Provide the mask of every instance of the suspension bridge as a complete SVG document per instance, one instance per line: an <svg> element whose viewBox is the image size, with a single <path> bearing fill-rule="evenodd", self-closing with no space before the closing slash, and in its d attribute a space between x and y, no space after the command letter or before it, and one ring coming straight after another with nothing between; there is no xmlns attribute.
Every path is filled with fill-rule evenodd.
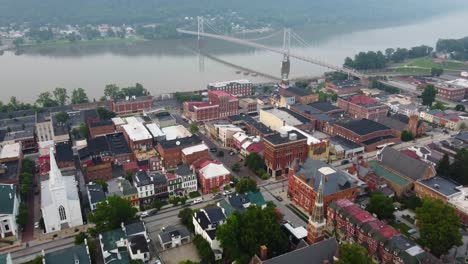
<svg viewBox="0 0 468 264"><path fill-rule="evenodd" d="M334 65L327 62L295 53L290 51L291 37L297 41L302 45L306 47L312 47L304 39L290 29L286 27L283 32L283 44L282 48L269 46L254 41L264 39L265 39L277 34L277 32L265 37L259 38L253 40L237 38L232 36L225 35L223 34L213 26L203 19L203 17L197 17L198 31L194 31L178 28L177 30L179 33L197 36L199 41L204 37L221 40L237 44L270 51L276 53L283 55L281 73L283 81L287 82L289 78L290 66L290 58L293 58L321 66L332 70L342 72L355 77L362 79L366 78L368 75L347 67ZM205 32L205 26L215 32L216 34Z"/></svg>

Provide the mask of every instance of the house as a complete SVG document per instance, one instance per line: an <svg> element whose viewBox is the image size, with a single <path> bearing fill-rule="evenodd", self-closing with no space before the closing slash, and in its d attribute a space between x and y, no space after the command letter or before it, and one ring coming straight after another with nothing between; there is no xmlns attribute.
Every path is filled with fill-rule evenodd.
<svg viewBox="0 0 468 264"><path fill-rule="evenodd" d="M302 164L292 165L288 175L288 195L296 206L302 207L306 212L312 212L319 187L321 177L323 176L324 180L323 185L323 201L325 209L329 203L335 200L344 198L354 200L357 195L359 188L352 177L346 173L338 169L328 165L322 161L310 159L308 159Z"/></svg>
<svg viewBox="0 0 468 264"><path fill-rule="evenodd" d="M66 263L87 264L92 264L89 250L86 239L84 244L78 245L74 245L70 247L66 247L66 248L51 252L43 252L43 264L62 264Z"/></svg>
<svg viewBox="0 0 468 264"><path fill-rule="evenodd" d="M163 249L168 249L172 248L177 247L190 242L191 240L191 236L189 230L184 226L166 226L158 235L159 243Z"/></svg>
<svg viewBox="0 0 468 264"><path fill-rule="evenodd" d="M261 192L249 192L245 193L236 193L228 195L226 198L216 204L223 209L224 214L228 217L236 211L242 213L246 211L250 206L257 206L261 208L265 208L267 204Z"/></svg>
<svg viewBox="0 0 468 264"><path fill-rule="evenodd" d="M150 177L147 172L142 170L139 170L132 176L133 180L133 184L136 189L137 189L138 193L138 197L141 205L148 204L149 204L154 200L155 192L154 179L151 175Z"/></svg>
<svg viewBox="0 0 468 264"><path fill-rule="evenodd" d="M20 202L17 195L17 187L12 184L0 184L0 204L3 206L0 206L0 238L2 239L13 236L18 238L18 226L16 222L17 217L19 212L19 204Z"/></svg>
<svg viewBox="0 0 468 264"><path fill-rule="evenodd" d="M145 225L143 221L139 221L130 224L124 225L122 222L122 230L124 230L126 236L128 241L128 250L130 257L130 259L135 260L139 260L143 262L143 263L147 263L150 259L150 252L149 247L150 239Z"/></svg>
<svg viewBox="0 0 468 264"><path fill-rule="evenodd" d="M220 260L222 257L222 249L220 243L216 238L216 233L217 227L221 225L225 222L226 218L225 214L222 208L215 206L204 208L199 211L194 213L193 218L193 222L195 233L201 235L209 244L215 255L215 260Z"/></svg>
<svg viewBox="0 0 468 264"><path fill-rule="evenodd" d="M323 264L327 263L330 264L334 263L338 256L339 246L337 242L334 238L330 238L311 245L303 244L303 246L294 250L272 258L268 259L268 249L265 247L261 248L260 255L255 255L250 262L250 264L292 264L290 263L299 264Z"/></svg>
<svg viewBox="0 0 468 264"><path fill-rule="evenodd" d="M184 189L182 187L182 178L175 175L176 174L169 173L165 173L164 176L166 177L167 185L167 191L170 196L183 196L186 194Z"/></svg>
<svg viewBox="0 0 468 264"><path fill-rule="evenodd" d="M198 180L203 194L207 194L211 193L215 191L220 191L224 189L224 187L230 185L230 171L220 162L216 160L206 160L198 164L191 165L196 171L198 176Z"/></svg>
<svg viewBox="0 0 468 264"><path fill-rule="evenodd" d="M97 206L97 204L106 200L106 193L103 191L103 187L99 184L93 183L91 182L86 185L86 187L88 199L90 206L91 211L92 211L96 210Z"/></svg>

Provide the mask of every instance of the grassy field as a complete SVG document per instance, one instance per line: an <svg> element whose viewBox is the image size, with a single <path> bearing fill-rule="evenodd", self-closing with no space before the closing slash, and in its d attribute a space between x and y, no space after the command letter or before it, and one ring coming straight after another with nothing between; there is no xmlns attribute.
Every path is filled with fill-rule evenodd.
<svg viewBox="0 0 468 264"><path fill-rule="evenodd" d="M461 71L468 71L468 65L466 65L460 61L448 60L441 64L436 63L430 58L425 57L423 58L418 58L406 61L405 62L393 65L395 72L416 75L420 75L422 76L427 75L431 75L431 68L443 68L444 72L447 72L457 74Z"/></svg>
<svg viewBox="0 0 468 264"><path fill-rule="evenodd" d="M419 58L409 61L402 66L412 67L429 68L427 69L436 68L441 68L442 66L432 61L432 59L428 58Z"/></svg>
<svg viewBox="0 0 468 264"><path fill-rule="evenodd" d="M410 67L401 67L395 69L395 72L399 73L403 73L408 74L425 76L426 75L431 75L431 69L429 68Z"/></svg>

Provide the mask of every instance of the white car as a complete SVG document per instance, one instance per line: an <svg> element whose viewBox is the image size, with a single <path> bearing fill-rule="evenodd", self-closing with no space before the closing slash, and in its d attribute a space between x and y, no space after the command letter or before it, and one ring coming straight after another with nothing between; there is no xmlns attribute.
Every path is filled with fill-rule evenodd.
<svg viewBox="0 0 468 264"><path fill-rule="evenodd" d="M34 224L34 228L37 229L39 228L39 222L35 222Z"/></svg>
<svg viewBox="0 0 468 264"><path fill-rule="evenodd" d="M223 195L227 196L228 195L234 193L230 190L227 190L223 192Z"/></svg>
<svg viewBox="0 0 468 264"><path fill-rule="evenodd" d="M147 217L149 215L149 211L144 211L142 212L141 212L140 216L143 217Z"/></svg>
<svg viewBox="0 0 468 264"><path fill-rule="evenodd" d="M197 204L202 202L203 200L203 198L197 198L193 200L192 203L193 204Z"/></svg>

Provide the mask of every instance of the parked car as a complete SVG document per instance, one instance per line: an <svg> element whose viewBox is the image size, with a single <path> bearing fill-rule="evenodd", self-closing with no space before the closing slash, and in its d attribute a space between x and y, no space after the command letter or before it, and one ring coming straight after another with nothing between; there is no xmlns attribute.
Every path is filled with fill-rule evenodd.
<svg viewBox="0 0 468 264"><path fill-rule="evenodd" d="M39 228L39 222L35 222L34 224L34 228L37 229Z"/></svg>
<svg viewBox="0 0 468 264"><path fill-rule="evenodd" d="M223 193L223 195L227 196L228 195L233 193L233 192L229 190L225 190Z"/></svg>
<svg viewBox="0 0 468 264"><path fill-rule="evenodd" d="M346 159L347 160L342 160L341 163L341 165L344 165L349 163L350 161Z"/></svg>
<svg viewBox="0 0 468 264"><path fill-rule="evenodd" d="M140 216L143 217L147 217L149 215L149 211L144 211L142 212L141 212Z"/></svg>
<svg viewBox="0 0 468 264"><path fill-rule="evenodd" d="M211 196L213 197L210 198L215 199L221 197L221 193L217 193Z"/></svg>
<svg viewBox="0 0 468 264"><path fill-rule="evenodd" d="M202 202L203 200L203 198L197 198L193 200L192 204L197 204Z"/></svg>
<svg viewBox="0 0 468 264"><path fill-rule="evenodd" d="M275 197L278 201L282 202L280 201L283 201L282 197L278 195L276 195Z"/></svg>
<svg viewBox="0 0 468 264"><path fill-rule="evenodd" d="M210 148L210 152L213 152L214 153L218 151L217 148Z"/></svg>

